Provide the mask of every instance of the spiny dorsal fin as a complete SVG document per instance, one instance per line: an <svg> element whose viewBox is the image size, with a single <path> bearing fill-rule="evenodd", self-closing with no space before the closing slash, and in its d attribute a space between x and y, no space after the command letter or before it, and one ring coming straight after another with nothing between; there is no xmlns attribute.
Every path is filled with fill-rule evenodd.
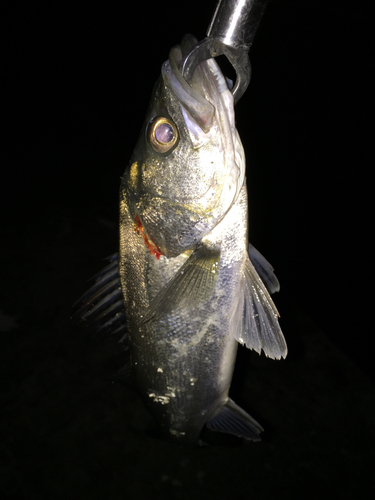
<svg viewBox="0 0 375 500"><path fill-rule="evenodd" d="M122 336L120 341L126 343L126 322L123 298L120 283L118 269L118 254L116 253L107 258L111 263L94 276L95 283L74 305L80 305L80 307L74 316L78 316L81 320L93 323L98 330L105 330Z"/></svg>

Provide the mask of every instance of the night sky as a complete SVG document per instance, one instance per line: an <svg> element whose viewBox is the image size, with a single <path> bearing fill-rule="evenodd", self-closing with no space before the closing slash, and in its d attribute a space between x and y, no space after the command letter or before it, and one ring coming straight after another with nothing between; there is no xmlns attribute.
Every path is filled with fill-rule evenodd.
<svg viewBox="0 0 375 500"><path fill-rule="evenodd" d="M3 237L1 311L14 319L18 327L5 333L3 380L11 380L16 394L24 379L14 367L18 341L40 352L37 339L33 343L23 329L58 321L69 325L71 305L86 288L86 280L102 266L101 259L117 250L118 198L119 182L129 160L143 122L151 92L170 49L189 31L202 40L212 15L216 1L177 1L125 3L45 2L15 2L6 14L3 32L3 150L1 192ZM370 21L370 2L271 0L250 52L253 73L249 88L236 106L237 125L246 153L250 208L249 219L251 243L273 264L282 289L275 299L292 361L307 350L299 335L300 317L319 330L328 342L371 383L375 375L372 358L374 353L372 236L374 223L372 168L373 114L370 78L374 64L373 27ZM5 480L4 492L11 498L24 498L25 490L11 488ZM18 478L15 464L9 477ZM100 498L93 496L81 492L81 498ZM127 494L136 499L136 487ZM92 339L96 332L83 333Z"/></svg>

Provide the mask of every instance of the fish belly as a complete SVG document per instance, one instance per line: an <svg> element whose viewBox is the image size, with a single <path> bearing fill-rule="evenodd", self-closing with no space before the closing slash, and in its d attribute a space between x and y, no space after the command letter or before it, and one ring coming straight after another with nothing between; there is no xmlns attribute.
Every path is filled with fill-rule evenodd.
<svg viewBox="0 0 375 500"><path fill-rule="evenodd" d="M213 295L205 302L190 309L187 303L165 314L143 323L142 319L151 301L170 281L188 258L188 253L171 259L161 256L159 260L149 253L131 218L125 197L121 198L120 241L120 261L119 266L128 324L132 367L136 385L148 409L160 426L168 439L195 444L203 427L222 407L228 395L233 372L238 344L232 331L231 316L237 300L238 286L247 238L247 201L245 187L243 193L224 219L207 238L213 241L220 240L222 246L221 252L219 276Z"/></svg>

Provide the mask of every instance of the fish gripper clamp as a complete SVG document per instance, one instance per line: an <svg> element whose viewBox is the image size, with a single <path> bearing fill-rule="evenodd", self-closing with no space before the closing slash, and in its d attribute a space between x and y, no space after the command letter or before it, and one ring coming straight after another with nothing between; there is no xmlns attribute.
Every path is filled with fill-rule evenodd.
<svg viewBox="0 0 375 500"><path fill-rule="evenodd" d="M249 85L251 76L251 67L248 54L265 9L267 0L219 0L213 17L207 31L207 37L196 44L184 58L181 64L181 71L186 81L191 80L195 69L200 62L212 58L225 55L233 67L236 73L236 81L232 91L235 103L237 103Z"/></svg>

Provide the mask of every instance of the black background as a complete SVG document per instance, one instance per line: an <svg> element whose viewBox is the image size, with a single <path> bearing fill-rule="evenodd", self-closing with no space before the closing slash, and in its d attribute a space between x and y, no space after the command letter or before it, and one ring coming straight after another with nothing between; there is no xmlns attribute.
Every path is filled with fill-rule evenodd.
<svg viewBox="0 0 375 500"><path fill-rule="evenodd" d="M70 395L80 380L73 406L84 399L85 377L98 383L109 406L114 399L122 409L121 389L100 385L122 365L112 340L81 330L69 321L71 305L85 289L86 279L100 268L100 259L117 250L118 186L141 128L153 86L170 49L187 31L203 39L216 2L186 1L93 4L81 2L38 3L14 2L6 13L3 33L3 153L1 181L2 251L1 308L19 327L3 333L2 366L6 408L4 429L19 418L19 427L9 431L3 479L8 498L23 498L32 482L31 497L60 493L59 499L76 491L84 498L97 498L89 486L95 467L85 474L84 455L78 460L83 470L78 478L70 469L48 481L43 471L49 455L64 456L62 450L47 446L49 432L61 432L65 423L50 429L50 423L68 404L52 380L65 380L65 389ZM275 300L281 313L281 324L289 346L291 369L285 383L291 395L299 376L295 363L306 366L311 339L306 332L319 331L319 359L329 371L314 367L311 380L332 376L338 381L331 393L339 398L349 372L356 381L346 403L352 410L361 407L369 424L356 438L357 447L366 441L366 465L375 456L367 411L373 413L373 356L374 350L372 240L373 227L373 116L372 101L373 33L368 2L271 0L250 52L253 74L250 86L236 107L237 126L246 152L250 208L249 220L251 241L274 266L282 288ZM184 499L181 476L160 472L160 492L152 481L146 493ZM111 482L110 498L141 496L143 486L136 481L117 490L122 475L108 472L101 485ZM51 416L41 409L47 434L38 434L37 416L29 409L32 390L51 405ZM136 436L127 428L135 446L173 455L175 448L159 451L163 444L140 433ZM365 485L359 456L350 455L355 472L346 498L353 498L359 483ZM215 472L211 482L199 479L190 494L215 492ZM276 373L269 386L277 386L283 370L266 360L260 373ZM114 447L120 429L102 438L98 457L106 456L107 437ZM271 476L289 478L290 468L275 473L277 466L263 464L261 478L269 466ZM277 483L270 494L257 487L255 498L276 498ZM149 477L141 456L137 460L137 478ZM25 470L42 455L42 464L28 475ZM129 450L121 465L125 468L135 459ZM293 498L294 489L283 488L282 498ZM302 477L318 473L310 463ZM368 382L368 400L358 394ZM147 467L154 467L153 454L147 453ZM324 487L331 483L328 471L321 482ZM247 359L242 353L239 360L240 371ZM270 439L268 447L286 446ZM73 444L66 456L78 454ZM319 408L319 389L313 407ZM77 479L66 482L65 473ZM297 480L291 472L289 485ZM352 431L348 418L348 436Z"/></svg>

